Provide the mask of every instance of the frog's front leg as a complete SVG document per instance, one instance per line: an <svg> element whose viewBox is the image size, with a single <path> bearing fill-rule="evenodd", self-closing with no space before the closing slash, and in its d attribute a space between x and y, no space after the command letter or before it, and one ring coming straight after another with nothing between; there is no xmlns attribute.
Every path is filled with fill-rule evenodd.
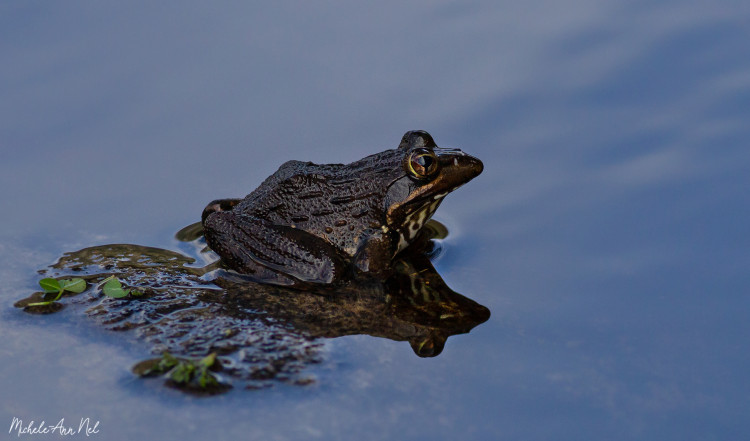
<svg viewBox="0 0 750 441"><path fill-rule="evenodd" d="M346 267L344 260L334 246L320 238L302 230L288 226L272 224L264 220L227 211L209 213L204 222L205 234L207 244L218 253L229 267L263 282L282 285L297 285L301 282L329 284L343 279Z"/></svg>
<svg viewBox="0 0 750 441"><path fill-rule="evenodd" d="M388 230L380 229L372 229L364 232L360 245L352 261L354 267L359 272L368 276L384 279L391 274L392 269L391 264L395 253L394 240L392 235Z"/></svg>

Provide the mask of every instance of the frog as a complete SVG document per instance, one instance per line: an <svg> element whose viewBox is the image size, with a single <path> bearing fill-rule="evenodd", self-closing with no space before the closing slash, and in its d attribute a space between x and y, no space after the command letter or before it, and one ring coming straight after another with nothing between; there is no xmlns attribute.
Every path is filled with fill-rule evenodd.
<svg viewBox="0 0 750 441"><path fill-rule="evenodd" d="M392 272L396 257L414 243L447 194L467 183L483 171L483 162L459 149L438 147L431 135L422 129L405 132L398 146L347 164L320 164L294 160L286 162L245 198L215 199L204 208L201 221L207 246L219 255L224 266L257 282L294 287L317 286L333 286L360 277L386 279Z"/></svg>

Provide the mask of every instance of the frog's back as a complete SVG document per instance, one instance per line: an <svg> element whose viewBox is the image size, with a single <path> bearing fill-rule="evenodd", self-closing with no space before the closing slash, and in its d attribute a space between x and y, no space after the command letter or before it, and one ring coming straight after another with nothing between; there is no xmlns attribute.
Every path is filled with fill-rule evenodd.
<svg viewBox="0 0 750 441"><path fill-rule="evenodd" d="M315 164L311 162L289 161L285 163L237 206L234 211L243 215L265 220L278 225L288 225L321 236L349 254L355 253L357 232L370 228L378 228L382 223L385 215L384 200L387 187L399 176L401 167L397 157L403 154L395 148L349 164Z"/></svg>

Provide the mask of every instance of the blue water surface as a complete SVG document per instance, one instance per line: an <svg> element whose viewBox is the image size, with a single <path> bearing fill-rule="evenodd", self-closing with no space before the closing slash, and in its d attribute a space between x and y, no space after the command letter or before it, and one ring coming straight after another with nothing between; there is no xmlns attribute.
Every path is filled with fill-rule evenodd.
<svg viewBox="0 0 750 441"><path fill-rule="evenodd" d="M439 439L514 440L738 440L750 437L750 294L750 3L737 1L482 1L388 2L5 2L0 8L0 205L4 210L0 246L0 434L16 419L75 425L84 417L100 421L98 439L403 440ZM452 231L436 267L453 289L490 308L492 317L469 334L452 337L439 357L420 360L407 344L365 336L344 337L326 342L326 360L313 370L317 383L304 387L282 385L259 391L235 390L220 397L196 398L133 378L128 367L148 355L148 346L97 327L82 314L29 315L11 305L34 290L40 270L65 252L97 244L125 242L176 249L174 231L197 220L208 200L246 195L284 161L348 162L397 145L403 132L427 129L441 146L461 148L484 160L485 173L446 199L435 217Z"/></svg>

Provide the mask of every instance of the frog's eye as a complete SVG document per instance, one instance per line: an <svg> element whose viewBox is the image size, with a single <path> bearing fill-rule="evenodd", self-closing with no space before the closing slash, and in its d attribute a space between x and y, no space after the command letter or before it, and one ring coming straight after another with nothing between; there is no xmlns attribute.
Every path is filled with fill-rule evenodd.
<svg viewBox="0 0 750 441"><path fill-rule="evenodd" d="M408 161L409 171L417 178L423 179L432 175L438 170L438 158L432 151L425 149L418 149L410 154Z"/></svg>

